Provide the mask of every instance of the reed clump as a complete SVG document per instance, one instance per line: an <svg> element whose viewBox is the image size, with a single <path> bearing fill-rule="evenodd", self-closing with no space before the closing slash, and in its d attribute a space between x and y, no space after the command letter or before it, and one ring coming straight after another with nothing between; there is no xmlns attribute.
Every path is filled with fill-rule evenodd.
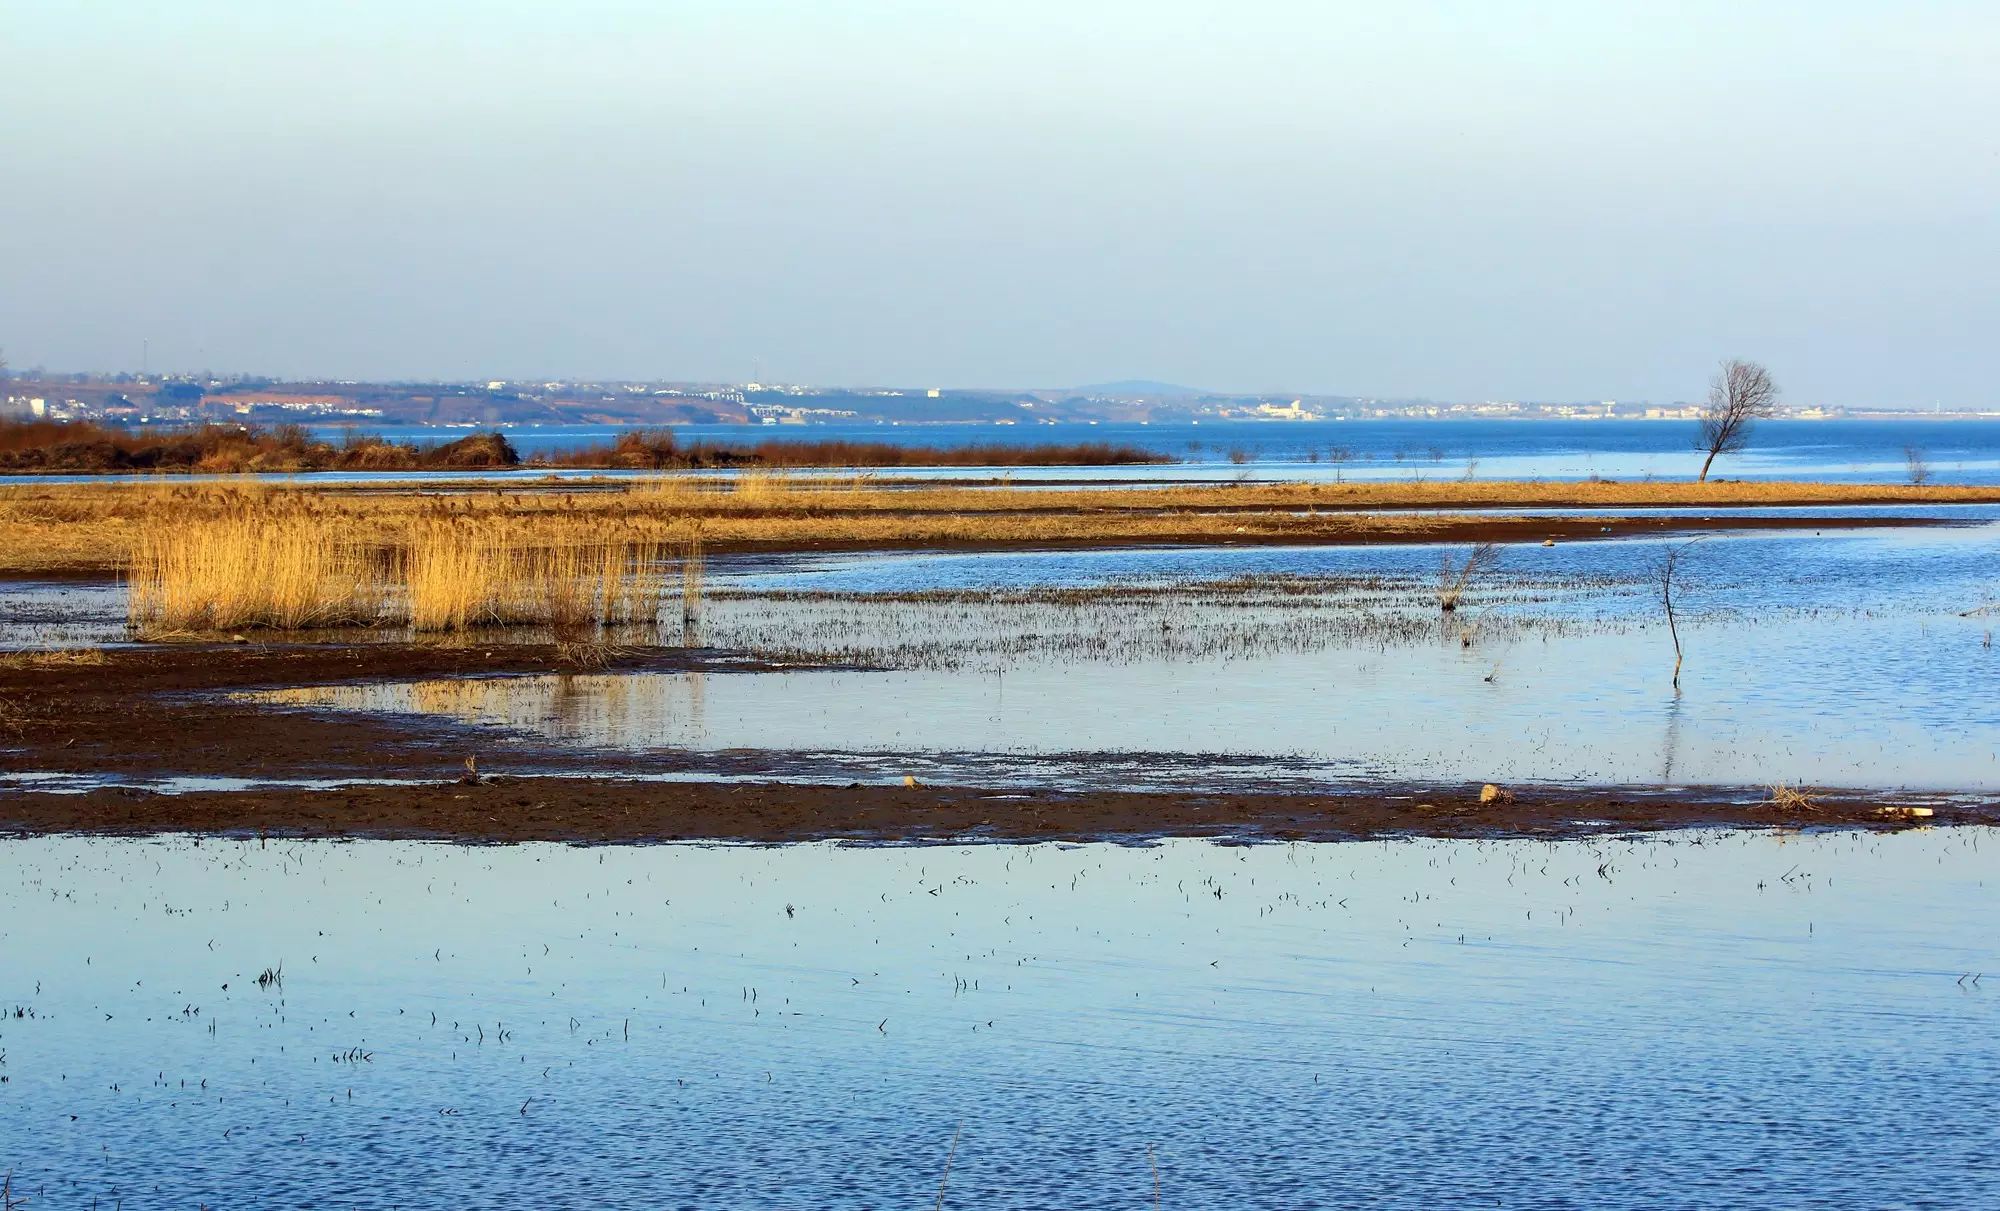
<svg viewBox="0 0 2000 1211"><path fill-rule="evenodd" d="M662 537L616 529L570 527L558 533L514 517L427 510L403 518L386 533L360 530L346 514L291 502L211 517L167 517L143 528L127 568L129 622L139 633L155 635L265 628L289 631L398 624L419 632L453 632L493 626L545 627L560 645L596 642L603 627L656 625L668 593L670 566L681 557L684 596L699 596L699 576L687 581L687 557Z"/></svg>
<svg viewBox="0 0 2000 1211"><path fill-rule="evenodd" d="M128 613L133 626L145 632L193 632L263 627L290 630L369 624L382 618L387 586L367 551L342 539L328 514L308 507L260 512L246 510L186 522L164 521L143 527L136 536L128 571Z"/></svg>
<svg viewBox="0 0 2000 1211"><path fill-rule="evenodd" d="M663 609L674 551L664 539L628 534L551 545L533 541L523 526L496 526L462 518L426 521L415 527L395 560L404 589L408 624L417 631L454 631L486 626L538 626L550 629L559 643L581 642L600 627L654 625Z"/></svg>
<svg viewBox="0 0 2000 1211"><path fill-rule="evenodd" d="M1806 813L1819 811L1822 805L1813 790L1801 784L1796 786L1778 782L1770 788L1769 806L1791 813Z"/></svg>

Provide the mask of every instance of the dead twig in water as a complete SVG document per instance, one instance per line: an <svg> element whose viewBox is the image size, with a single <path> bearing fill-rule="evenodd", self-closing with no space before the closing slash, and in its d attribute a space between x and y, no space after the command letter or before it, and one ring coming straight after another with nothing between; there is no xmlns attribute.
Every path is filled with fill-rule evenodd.
<svg viewBox="0 0 2000 1211"><path fill-rule="evenodd" d="M939 1211L943 1208L946 1189L950 1172L962 1130L963 1120L961 1119L956 1129L941 1180L935 1206Z"/></svg>
<svg viewBox="0 0 2000 1211"><path fill-rule="evenodd" d="M704 528L701 519L695 518L687 521L684 533L683 557L681 562L682 584L682 615L684 628L694 628L699 624L705 575Z"/></svg>
<svg viewBox="0 0 2000 1211"><path fill-rule="evenodd" d="M1657 583L1675 654L1672 682L1675 693L1679 692L1683 653L1678 634L1674 595L1681 582L1682 569L1680 561L1687 551L1704 539L1699 537L1666 549L1657 572Z"/></svg>

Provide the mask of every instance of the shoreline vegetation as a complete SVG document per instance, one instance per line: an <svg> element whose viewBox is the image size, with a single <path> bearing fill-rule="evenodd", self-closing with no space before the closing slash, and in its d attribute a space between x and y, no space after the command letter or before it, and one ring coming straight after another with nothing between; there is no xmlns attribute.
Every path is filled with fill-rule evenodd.
<svg viewBox="0 0 2000 1211"><path fill-rule="evenodd" d="M478 432L440 443L398 442L357 429L334 441L314 437L304 426L213 425L138 431L86 422L0 421L0 474L244 473L308 473L322 471L416 472L534 469L668 470L941 467L1119 466L1169 464L1172 458L1133 447L1099 443L1021 445L989 444L943 447L835 440L772 439L748 443L683 442L669 429L630 430L602 443L525 459L499 431Z"/></svg>
<svg viewBox="0 0 2000 1211"><path fill-rule="evenodd" d="M131 576L137 568L164 567L197 550L211 563L263 543L266 554L235 561L235 580L256 579L274 593L283 585L325 581L337 597L358 573L397 580L438 563L419 548L449 546L468 567L542 559L534 552L593 551L600 580L605 559L681 558L696 535L707 553L1075 547L1163 544L1280 544L1568 541L1609 536L1759 528L1849 528L1938 523L1920 513L1717 514L1717 507L2000 504L2000 487L1739 482L1537 482L1461 481L1212 485L1115 489L1026 489L1003 486L884 486L874 477L747 472L727 481L675 475L602 483L516 481L453 486L146 481L75 484L29 483L0 487L0 576L64 575ZM1504 509L1579 509L1565 516L1507 514Z"/></svg>

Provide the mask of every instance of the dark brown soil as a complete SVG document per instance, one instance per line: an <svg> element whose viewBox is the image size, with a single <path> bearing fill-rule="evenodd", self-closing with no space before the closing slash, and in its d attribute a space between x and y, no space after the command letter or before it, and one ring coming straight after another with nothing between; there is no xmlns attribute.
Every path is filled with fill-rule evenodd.
<svg viewBox="0 0 2000 1211"><path fill-rule="evenodd" d="M914 538L907 542L804 540L714 540L707 545L712 554L767 554L904 550L938 550L947 551L1121 549L1169 546L1362 546L1489 542L1512 544L1559 542L1741 530L1834 530L1944 526L1967 523L1935 516L1891 515L1775 515L1609 514L1601 516L1452 516L1424 528L1319 533L1299 532L1217 534L1213 527L1192 527L1184 534L1065 539L1034 538L967 541ZM1189 510L1190 516L1231 512L1258 513L1272 510ZM1410 510L1360 509L1351 512L1393 512Z"/></svg>
<svg viewBox="0 0 2000 1211"><path fill-rule="evenodd" d="M1558 838L1708 826L1772 828L1910 826L1894 809L1865 798L1842 798L1804 810L1696 796L1642 796L1609 792L1547 792L1482 805L1476 787L1427 794L1359 795L1002 792L962 788L641 782L582 777L493 779L486 782L174 794L112 789L80 794L32 793L0 800L0 832L112 834L217 833L306 837L426 838L467 842L641 843L691 840L773 842L836 839L877 841L1138 839L1181 836L1258 840L1335 840L1398 836ZM1932 823L2000 823L2000 802L1937 807Z"/></svg>
<svg viewBox="0 0 2000 1211"><path fill-rule="evenodd" d="M104 663L0 669L0 703L12 708L0 715L0 770L153 777L179 775L274 779L425 776L453 766L493 742L491 731L445 721L371 718L269 708L230 697L225 691L412 678L578 671L578 667L549 645L253 644L176 644L104 649ZM676 649L649 649L619 654L587 670L756 670L756 663L719 664L714 654ZM541 753L538 768L580 768L581 756L556 750Z"/></svg>

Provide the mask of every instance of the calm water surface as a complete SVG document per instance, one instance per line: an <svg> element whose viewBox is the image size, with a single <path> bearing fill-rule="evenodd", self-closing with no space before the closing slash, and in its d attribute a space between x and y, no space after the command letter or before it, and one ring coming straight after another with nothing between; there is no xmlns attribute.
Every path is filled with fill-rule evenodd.
<svg viewBox="0 0 2000 1211"><path fill-rule="evenodd" d="M1693 421L1376 420L1336 422L1231 422L1031 426L959 425L927 426L839 425L796 427L690 426L675 429L683 442L743 443L774 439L871 441L904 446L1019 445L1089 441L1138 447L1180 461L1177 467L1056 470L1056 476L1227 477L1248 470L1254 477L1399 479L1477 476L1488 478L1691 478L1699 468ZM1903 481L1908 475L1907 449L1918 449L1940 482L2000 482L2000 421L1933 421L1917 417L1905 420L1762 422L1746 452L1719 461L1717 474L1735 478L1796 478ZM510 438L526 453L552 452L606 443L620 431L617 427L546 426L511 429ZM435 439L439 430L397 430L408 440ZM1044 478L1045 469L1016 470L1020 477Z"/></svg>
<svg viewBox="0 0 2000 1211"><path fill-rule="evenodd" d="M1489 479L1691 479L1699 468L1692 421L1587 421L1383 420L1343 422L1212 422L1207 424L1008 426L995 425L682 426L675 430L682 442L751 443L768 440L851 440L907 446L1019 445L1090 442L1135 446L1177 461L1163 466L985 469L1023 479L1134 480L1400 480L1475 477ZM2000 483L2000 420L1915 420L1771 421L1757 426L1749 450L1719 460L1714 474L1727 478L1902 482L1908 478L1907 449L1919 449L1936 483ZM534 456L608 443L631 426L501 426L523 455ZM370 429L400 440L435 443L462 435L461 430L392 425ZM896 477L964 477L982 468L894 468ZM409 473L325 473L321 480L409 480ZM82 477L0 476L0 482L61 482ZM492 472L427 474L441 481ZM345 426L317 426L324 435L338 439ZM518 476L541 477L546 471L522 471Z"/></svg>
<svg viewBox="0 0 2000 1211"><path fill-rule="evenodd" d="M1156 1165L1162 1207L1983 1206L2000 1200L1991 1094L2000 1055L2000 990L1960 979L1999 966L1993 835L1970 829L1879 836L1699 834L1643 841L1114 846L474 848L421 844L37 839L0 841L1 1162L42 1207L341 1206L930 1207L956 1131L947 1207L1150 1206ZM283 984L260 989L257 974L282 963Z"/></svg>
<svg viewBox="0 0 2000 1211"><path fill-rule="evenodd" d="M1442 622L1433 597L1438 559L1463 550L1419 547L1204 549L845 557L746 564L718 576L705 638L723 646L887 665L879 670L712 675L614 674L352 685L268 694L285 705L434 715L519 729L573 744L637 751L784 755L786 776L1159 787L1517 781L1647 785L1809 785L1928 791L2000 789L2000 655L1991 644L2000 589L2000 531L1991 526L1713 536L1689 550L1681 602L1686 664L1678 694L1671 681L1673 650L1650 577L1670 538L1509 548L1500 575ZM1035 601L1034 588L1166 587L1220 582L1235 587L1056 603ZM1298 577L1326 577L1303 595L1282 590Z"/></svg>

